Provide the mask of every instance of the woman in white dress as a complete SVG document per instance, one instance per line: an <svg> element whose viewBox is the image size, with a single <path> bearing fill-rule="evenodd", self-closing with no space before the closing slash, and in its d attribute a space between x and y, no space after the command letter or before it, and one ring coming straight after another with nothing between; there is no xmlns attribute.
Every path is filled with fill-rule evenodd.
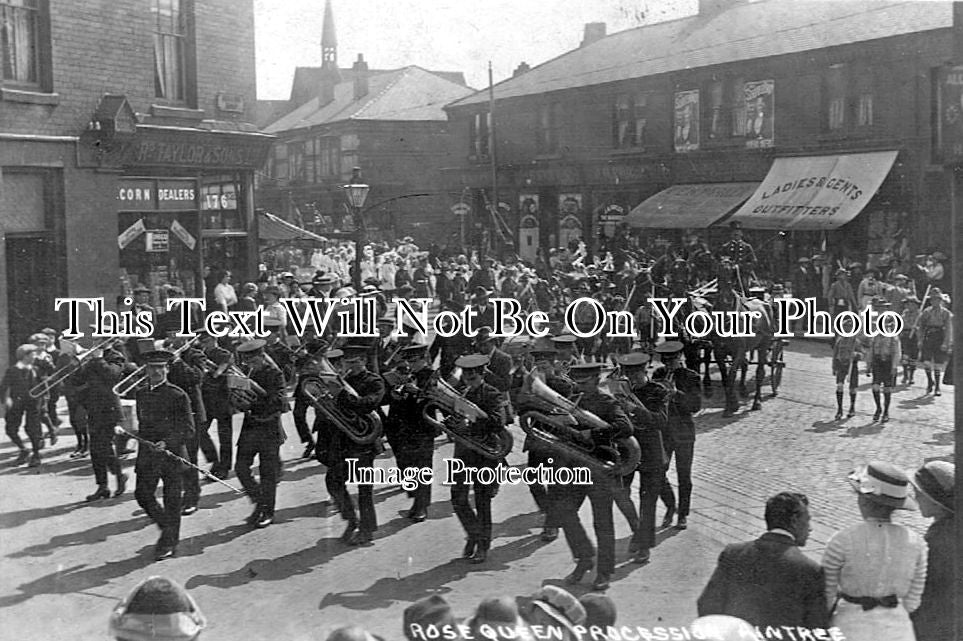
<svg viewBox="0 0 963 641"><path fill-rule="evenodd" d="M906 474L892 464L873 461L850 474L848 480L857 493L862 522L837 532L829 541L822 562L826 577L827 602L830 606L833 626L839 627L848 641L916 641L909 615L919 606L925 582L927 566L927 547L923 538L907 527L890 522L893 511L900 509L916 509L916 504L909 494L909 480Z"/></svg>

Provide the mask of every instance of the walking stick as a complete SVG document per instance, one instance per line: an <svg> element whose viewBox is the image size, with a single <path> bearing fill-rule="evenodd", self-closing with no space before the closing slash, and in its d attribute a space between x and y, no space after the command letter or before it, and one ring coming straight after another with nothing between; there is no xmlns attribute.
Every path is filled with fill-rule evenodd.
<svg viewBox="0 0 963 641"><path fill-rule="evenodd" d="M239 494L244 494L243 491L198 466L166 449L161 451L167 456L200 472L203 476L219 483ZM134 433L127 430L121 426L115 426L115 434L124 434L134 438L139 442L156 450L157 449L154 443Z"/></svg>

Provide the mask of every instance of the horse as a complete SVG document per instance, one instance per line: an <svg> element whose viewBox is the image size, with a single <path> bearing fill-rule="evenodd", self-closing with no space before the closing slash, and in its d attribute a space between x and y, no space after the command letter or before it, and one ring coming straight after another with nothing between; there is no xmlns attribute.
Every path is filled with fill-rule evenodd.
<svg viewBox="0 0 963 641"><path fill-rule="evenodd" d="M726 399L723 417L731 417L739 410L740 402L735 388L736 370L740 371L740 393L747 395L745 380L752 352L756 353L756 386L751 410L761 410L761 393L768 355L772 345L774 329L772 311L768 304L742 295L733 288L736 273L734 268L724 263L718 273L718 290L712 311L723 312L759 312L750 324L750 336L726 336L734 332L734 328L716 328L724 331L711 333L712 355L721 371Z"/></svg>

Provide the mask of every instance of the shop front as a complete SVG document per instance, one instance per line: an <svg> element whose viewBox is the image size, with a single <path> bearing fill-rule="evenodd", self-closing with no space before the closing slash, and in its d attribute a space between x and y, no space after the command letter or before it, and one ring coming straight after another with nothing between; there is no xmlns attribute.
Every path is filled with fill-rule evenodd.
<svg viewBox="0 0 963 641"><path fill-rule="evenodd" d="M116 180L115 197L119 277L117 294L119 301L139 286L150 288L152 304L161 308L171 288L188 297L210 297L216 284L229 272L233 284L252 279L257 272L257 221L254 215L253 173L263 162L272 137L254 133L200 131L188 132L181 128L138 127L136 139L123 150L123 175Z"/></svg>

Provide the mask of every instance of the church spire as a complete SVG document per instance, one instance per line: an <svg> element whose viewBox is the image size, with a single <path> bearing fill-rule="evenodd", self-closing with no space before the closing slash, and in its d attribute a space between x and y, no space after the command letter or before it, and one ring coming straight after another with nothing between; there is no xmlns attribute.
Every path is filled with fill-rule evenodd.
<svg viewBox="0 0 963 641"><path fill-rule="evenodd" d="M322 68L331 67L337 70L337 40L332 8L331 4L331 0L325 0L325 4L323 20L321 44L322 52Z"/></svg>

